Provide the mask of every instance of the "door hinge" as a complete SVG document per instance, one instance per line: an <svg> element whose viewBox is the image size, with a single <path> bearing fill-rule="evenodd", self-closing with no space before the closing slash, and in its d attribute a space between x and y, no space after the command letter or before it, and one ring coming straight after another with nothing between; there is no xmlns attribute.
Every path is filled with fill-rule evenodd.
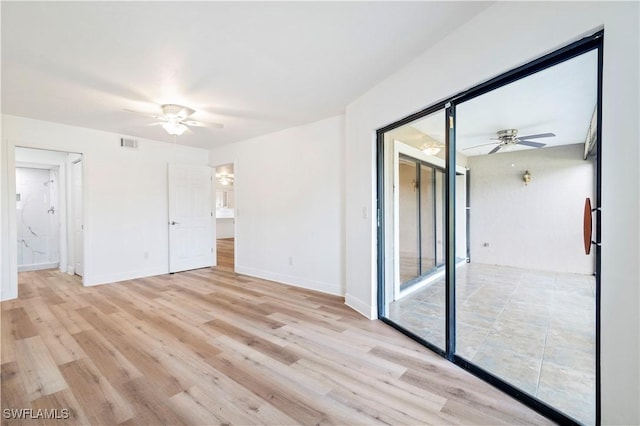
<svg viewBox="0 0 640 426"><path fill-rule="evenodd" d="M210 249L213 254L213 248Z"/></svg>
<svg viewBox="0 0 640 426"><path fill-rule="evenodd" d="M213 212L211 212L211 217L213 217Z"/></svg>

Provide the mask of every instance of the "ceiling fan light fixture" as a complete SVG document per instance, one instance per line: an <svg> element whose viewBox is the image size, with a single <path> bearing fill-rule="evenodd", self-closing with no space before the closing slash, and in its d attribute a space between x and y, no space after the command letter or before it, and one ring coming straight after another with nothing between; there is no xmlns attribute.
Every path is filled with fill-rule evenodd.
<svg viewBox="0 0 640 426"><path fill-rule="evenodd" d="M195 110L181 105L173 104L165 104L161 106L164 116L170 119L184 120L193 114Z"/></svg>
<svg viewBox="0 0 640 426"><path fill-rule="evenodd" d="M216 174L216 176L221 185L226 186L227 186L233 183L234 178L234 174L223 173L219 173L221 174Z"/></svg>
<svg viewBox="0 0 640 426"><path fill-rule="evenodd" d="M423 147L422 152L427 155L434 156L438 154L441 150L441 148L434 146L428 146L424 148Z"/></svg>
<svg viewBox="0 0 640 426"><path fill-rule="evenodd" d="M139 114L159 120L159 122L165 130L170 135L175 137L183 134L189 126L223 128L224 126L219 123L207 123L189 119L190 116L195 113L195 110L178 104L164 104L160 106L162 113L161 115L153 114L127 109L125 111Z"/></svg>
<svg viewBox="0 0 640 426"><path fill-rule="evenodd" d="M170 119L170 120L162 124L162 126L169 135L176 136L180 136L186 131L187 127L173 119Z"/></svg>

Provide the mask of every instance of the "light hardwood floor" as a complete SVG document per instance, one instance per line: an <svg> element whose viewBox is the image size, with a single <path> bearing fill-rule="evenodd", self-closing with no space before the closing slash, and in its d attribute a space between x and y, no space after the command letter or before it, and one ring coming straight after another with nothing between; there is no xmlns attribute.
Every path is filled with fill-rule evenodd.
<svg viewBox="0 0 640 426"><path fill-rule="evenodd" d="M46 409L69 409L70 418L47 422L51 424L137 425L290 424L548 424L547 420L382 323L367 320L344 305L344 299L233 273L233 241L220 241L220 267L84 288L78 278L54 271L20 273L19 299L2 303L2 339L1 362L3 424L45 424L44 420L7 420L4 409Z"/></svg>

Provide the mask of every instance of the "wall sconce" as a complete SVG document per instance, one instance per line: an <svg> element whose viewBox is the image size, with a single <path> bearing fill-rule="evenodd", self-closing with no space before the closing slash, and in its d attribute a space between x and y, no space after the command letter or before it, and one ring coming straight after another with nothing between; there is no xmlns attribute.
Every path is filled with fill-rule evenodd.
<svg viewBox="0 0 640 426"><path fill-rule="evenodd" d="M527 169L522 176L523 180L525 184L525 186L527 186L531 180L531 174Z"/></svg>

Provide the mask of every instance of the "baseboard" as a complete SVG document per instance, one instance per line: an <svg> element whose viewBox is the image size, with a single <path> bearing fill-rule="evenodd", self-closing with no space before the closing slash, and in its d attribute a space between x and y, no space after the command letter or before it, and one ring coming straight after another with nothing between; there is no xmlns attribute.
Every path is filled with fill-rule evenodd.
<svg viewBox="0 0 640 426"><path fill-rule="evenodd" d="M159 275L164 275L169 273L166 267L156 267L143 270L130 271L116 274L106 274L94 276L95 275L90 276L84 275L83 286L90 286L113 283L129 280Z"/></svg>
<svg viewBox="0 0 640 426"><path fill-rule="evenodd" d="M363 315L367 318L372 320L377 319L377 310L375 306L372 306L365 302L349 294L346 294L345 299L345 304Z"/></svg>
<svg viewBox="0 0 640 426"><path fill-rule="evenodd" d="M20 272L24 272L41 270L50 269L58 269L59 267L59 262L52 262L50 263L46 263L27 265L20 265L17 267L17 271Z"/></svg>
<svg viewBox="0 0 640 426"><path fill-rule="evenodd" d="M14 289L10 289L0 288L0 301L3 301L17 299L18 296L17 291L17 287Z"/></svg>
<svg viewBox="0 0 640 426"><path fill-rule="evenodd" d="M304 278L263 270L238 265L235 269L236 273L242 274L254 277L268 280L317 291L333 295L344 296L344 290L339 284L335 284L306 279Z"/></svg>
<svg viewBox="0 0 640 426"><path fill-rule="evenodd" d="M67 274L72 275L76 274L75 273L75 267L70 265L68 265L67 268Z"/></svg>

